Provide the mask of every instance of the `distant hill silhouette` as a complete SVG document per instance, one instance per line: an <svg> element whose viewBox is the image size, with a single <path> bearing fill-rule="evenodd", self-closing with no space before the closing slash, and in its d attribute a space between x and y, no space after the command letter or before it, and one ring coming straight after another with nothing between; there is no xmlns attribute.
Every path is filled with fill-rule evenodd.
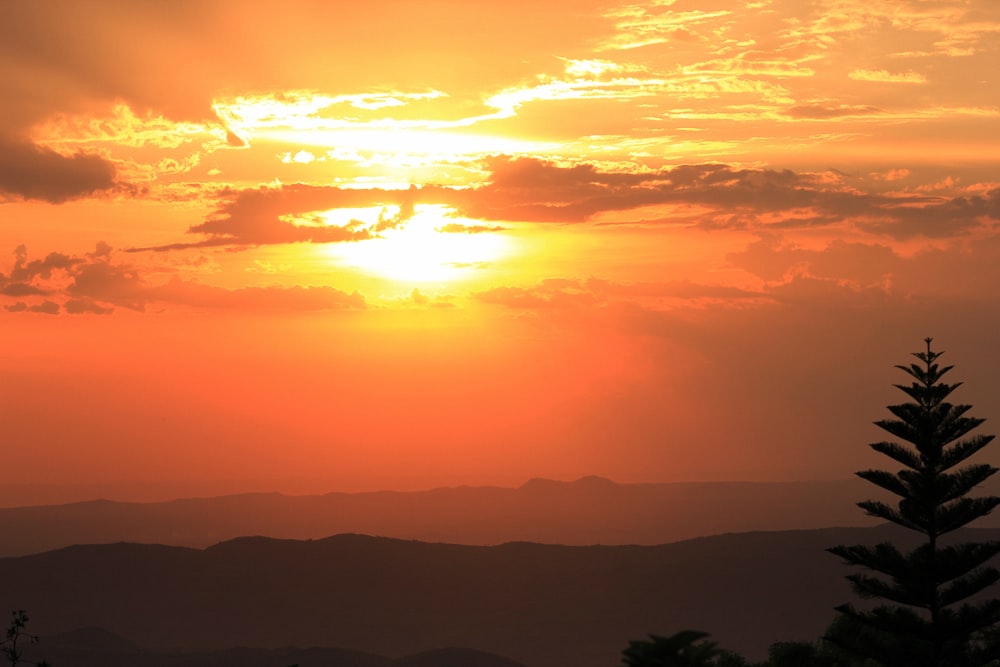
<svg viewBox="0 0 1000 667"><path fill-rule="evenodd" d="M142 648L114 634L100 628L86 628L46 637L43 643L26 648L26 655L32 659L44 659L54 665L69 667L217 667L221 665L243 667L285 667L291 665L302 667L524 667L524 665L496 655L470 649L447 648L424 652L395 659L373 654L334 648L311 648L303 649L290 647L270 649L239 648L193 651Z"/></svg>
<svg viewBox="0 0 1000 667"><path fill-rule="evenodd" d="M727 534L656 546L600 546L578 547L515 543L491 547L451 545L347 535L312 541L241 538L203 549L131 544L76 546L36 555L0 559L0 609L28 608L33 630L45 637L81 627L97 626L146 646L216 651L235 646L275 649L288 646L332 646L378 656L405 656L455 645L507 657L532 667L606 667L617 663L628 639L692 628L707 630L722 646L758 659L775 640L815 639L833 618L832 606L851 599L843 564L823 550L831 545L900 540L899 528L876 527ZM997 539L1000 530L973 531L975 539Z"/></svg>
<svg viewBox="0 0 1000 667"><path fill-rule="evenodd" d="M123 503L104 500L64 505L0 509L0 557L34 553L76 544L114 543L123 541L201 547L245 535L263 535L280 538L313 539L340 533L357 533L462 544L496 544L513 541L576 545L601 544L658 544L727 532L874 525L853 503L871 494L863 481L855 479L840 482L620 484L590 476L572 483L535 479L516 489L489 487L458 487L419 492L335 493L319 496L286 496L279 494L253 494L153 503Z"/></svg>

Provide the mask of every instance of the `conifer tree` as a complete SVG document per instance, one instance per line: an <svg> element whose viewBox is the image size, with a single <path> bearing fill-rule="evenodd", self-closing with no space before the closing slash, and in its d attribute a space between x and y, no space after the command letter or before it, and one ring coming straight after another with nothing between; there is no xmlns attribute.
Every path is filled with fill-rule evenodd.
<svg viewBox="0 0 1000 667"><path fill-rule="evenodd" d="M932 351L930 337L925 351L913 354L921 362L896 366L913 378L910 385L893 385L909 396L913 402L887 406L895 418L876 421L876 425L909 445L885 441L869 445L903 466L897 473L871 469L857 473L860 477L900 497L896 505L870 500L857 504L869 514L918 533L918 545L907 552L888 542L873 546L838 546L828 550L849 564L866 568L878 576L854 572L848 578L859 597L878 600L876 606L860 610L849 604L836 608L852 622L838 625L854 631L828 633L827 640L888 667L978 667L1000 658L1000 642L991 639L993 626L1000 621L1000 599L970 599L1000 579L1000 573L987 563L1000 552L1000 541L966 542L941 538L987 514L1000 503L999 497L969 497L969 493L999 469L987 464L962 464L994 439L992 435L968 435L985 420L966 416L972 406L950 404L946 399L962 383L948 384L940 380L952 367L937 364L942 352Z"/></svg>

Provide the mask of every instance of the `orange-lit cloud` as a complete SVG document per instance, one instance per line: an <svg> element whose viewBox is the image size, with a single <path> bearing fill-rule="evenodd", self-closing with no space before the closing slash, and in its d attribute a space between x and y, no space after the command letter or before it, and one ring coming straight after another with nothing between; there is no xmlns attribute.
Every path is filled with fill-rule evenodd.
<svg viewBox="0 0 1000 667"><path fill-rule="evenodd" d="M897 83L926 83L926 78L921 74L912 72L896 73L889 72L885 70L872 70L858 69L850 72L849 77L854 80L865 81Z"/></svg>

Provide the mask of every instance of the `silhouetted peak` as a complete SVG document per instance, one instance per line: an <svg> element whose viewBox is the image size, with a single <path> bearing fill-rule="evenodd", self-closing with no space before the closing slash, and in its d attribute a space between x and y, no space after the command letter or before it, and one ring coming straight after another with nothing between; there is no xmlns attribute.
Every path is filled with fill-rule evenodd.
<svg viewBox="0 0 1000 667"><path fill-rule="evenodd" d="M519 489L526 491L549 491L575 489L595 490L616 488L618 485L613 481L606 478L594 475L589 475L580 478L574 481L560 481L543 478L533 478L524 483Z"/></svg>
<svg viewBox="0 0 1000 667"><path fill-rule="evenodd" d="M318 548L344 550L383 548L390 545L424 544L418 540L409 540L355 533L342 533L316 539L301 539L277 538L262 536L243 536L224 541L208 547L204 551L225 554L237 553L252 554L269 554Z"/></svg>
<svg viewBox="0 0 1000 667"><path fill-rule="evenodd" d="M208 551L215 550L271 545L297 541L258 535L249 535L247 536L242 536L220 542L205 549Z"/></svg>

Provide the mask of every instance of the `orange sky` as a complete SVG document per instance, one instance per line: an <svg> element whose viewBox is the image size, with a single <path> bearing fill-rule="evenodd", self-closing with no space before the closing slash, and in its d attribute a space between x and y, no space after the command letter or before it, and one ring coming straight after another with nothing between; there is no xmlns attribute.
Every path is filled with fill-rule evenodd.
<svg viewBox="0 0 1000 667"><path fill-rule="evenodd" d="M361 3L194 1L170 2L41 0L0 3L0 395L6 486L0 505L101 496L144 499L246 490L314 491L520 483L536 475L564 479L597 473L620 481L837 479L882 461L866 449L900 378L892 367L934 335L965 385L956 397L989 419L998 414L1000 302L1000 8L993 0L719 0Z"/></svg>

